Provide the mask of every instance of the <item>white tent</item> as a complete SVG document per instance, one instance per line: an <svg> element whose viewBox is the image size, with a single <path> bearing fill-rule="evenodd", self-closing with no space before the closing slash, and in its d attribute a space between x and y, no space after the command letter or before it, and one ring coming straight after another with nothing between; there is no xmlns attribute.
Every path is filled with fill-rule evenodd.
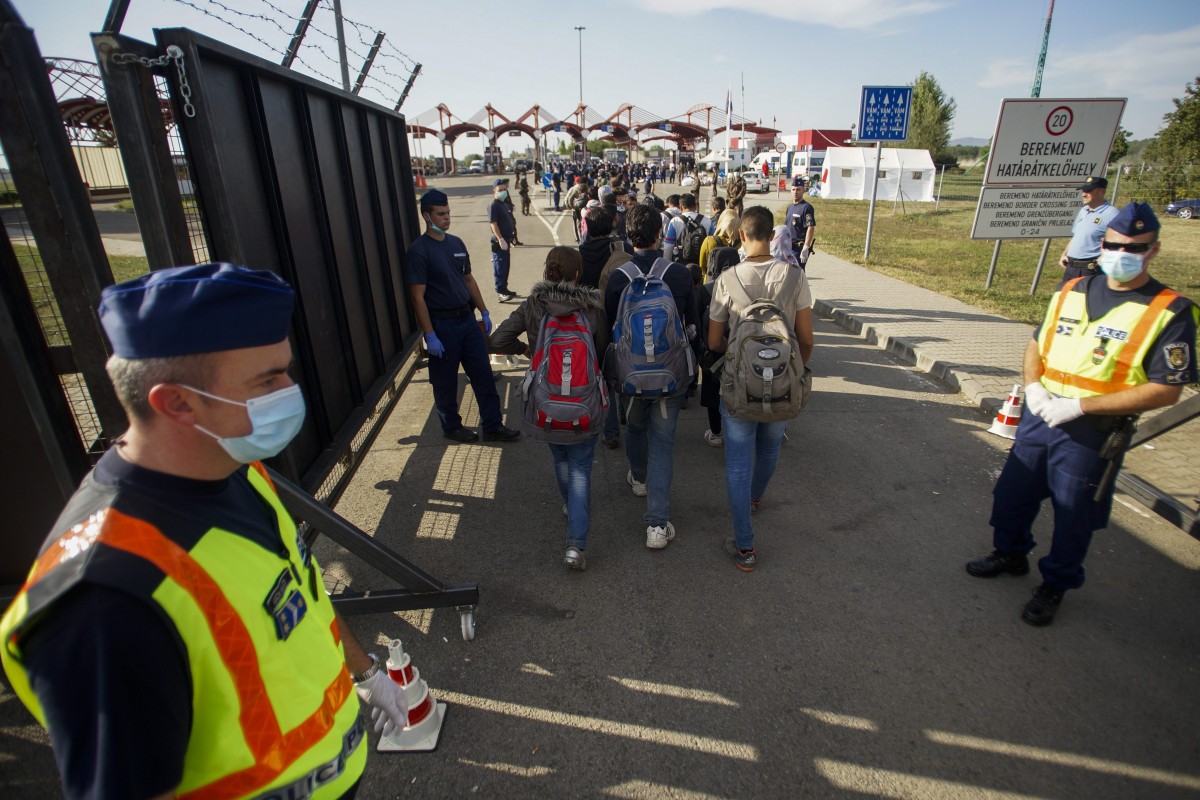
<svg viewBox="0 0 1200 800"><path fill-rule="evenodd" d="M884 147L881 152L880 172L877 198L881 201L901 200L923 202L932 202L934 198L936 171L929 151ZM834 147L828 149L823 166L820 196L825 199L847 199L870 200L875 166L875 148L852 148Z"/></svg>

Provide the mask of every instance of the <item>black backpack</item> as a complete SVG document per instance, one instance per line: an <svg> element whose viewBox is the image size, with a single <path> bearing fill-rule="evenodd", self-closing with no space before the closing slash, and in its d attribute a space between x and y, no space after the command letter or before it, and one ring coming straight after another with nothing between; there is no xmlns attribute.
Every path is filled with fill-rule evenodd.
<svg viewBox="0 0 1200 800"><path fill-rule="evenodd" d="M698 216L694 220L685 214L681 214L679 218L684 222L684 230L677 245L678 251L678 260L684 264L699 263L702 246L708 235L700 221L702 218Z"/></svg>

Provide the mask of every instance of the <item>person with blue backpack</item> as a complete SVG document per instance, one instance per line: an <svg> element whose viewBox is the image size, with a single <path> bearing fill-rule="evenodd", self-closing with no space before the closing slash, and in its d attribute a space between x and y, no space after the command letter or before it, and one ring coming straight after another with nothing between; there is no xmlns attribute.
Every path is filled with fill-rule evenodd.
<svg viewBox="0 0 1200 800"><path fill-rule="evenodd" d="M577 283L582 273L582 258L576 249L557 245L548 252L542 281L536 284L518 308L490 335L489 348L493 353L529 356L531 363L522 387L523 401L522 427L529 438L547 442L553 458L557 487L564 503L568 532L564 562L570 570L585 570L590 518L590 479L596 444L609 402L598 356L605 352L610 337L599 290Z"/></svg>
<svg viewBox="0 0 1200 800"><path fill-rule="evenodd" d="M627 480L635 496L646 497L646 547L664 549L677 533L670 520L670 491L673 469L673 445L678 416L697 367L685 330L699 324L691 275L684 265L663 258L661 216L653 207L637 203L626 214L626 235L634 250L633 258L612 273L605 289L605 312L612 329L612 341L605 358L604 371L620 395L614 399L627 405L626 454L630 465Z"/></svg>

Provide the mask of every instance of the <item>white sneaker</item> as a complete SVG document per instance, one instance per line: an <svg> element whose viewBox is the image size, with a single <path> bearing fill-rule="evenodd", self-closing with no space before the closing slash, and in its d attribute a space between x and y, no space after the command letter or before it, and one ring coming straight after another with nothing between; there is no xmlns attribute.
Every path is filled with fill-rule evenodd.
<svg viewBox="0 0 1200 800"><path fill-rule="evenodd" d="M675 538L675 530L672 523L668 522L665 527L661 526L648 526L646 532L646 546L651 549L662 549L666 547L668 543Z"/></svg>
<svg viewBox="0 0 1200 800"><path fill-rule="evenodd" d="M577 571L584 571L586 568L586 559L583 552L574 546L568 546L565 553L564 562L569 569Z"/></svg>
<svg viewBox="0 0 1200 800"><path fill-rule="evenodd" d="M715 448L723 447L723 436L720 434L715 434L710 430L706 430L704 436L707 443L711 446Z"/></svg>
<svg viewBox="0 0 1200 800"><path fill-rule="evenodd" d="M631 488L634 495L639 497L643 497L647 496L647 487L645 483L636 481L633 476L631 469L627 475L627 481Z"/></svg>

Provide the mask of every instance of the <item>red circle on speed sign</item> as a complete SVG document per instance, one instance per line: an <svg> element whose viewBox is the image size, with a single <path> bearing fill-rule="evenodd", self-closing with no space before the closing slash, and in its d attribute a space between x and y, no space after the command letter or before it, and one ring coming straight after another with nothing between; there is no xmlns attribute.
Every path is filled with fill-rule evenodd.
<svg viewBox="0 0 1200 800"><path fill-rule="evenodd" d="M1056 107L1048 116L1045 125L1047 132L1052 136L1059 136L1067 132L1073 123L1073 113L1069 107L1065 106Z"/></svg>

